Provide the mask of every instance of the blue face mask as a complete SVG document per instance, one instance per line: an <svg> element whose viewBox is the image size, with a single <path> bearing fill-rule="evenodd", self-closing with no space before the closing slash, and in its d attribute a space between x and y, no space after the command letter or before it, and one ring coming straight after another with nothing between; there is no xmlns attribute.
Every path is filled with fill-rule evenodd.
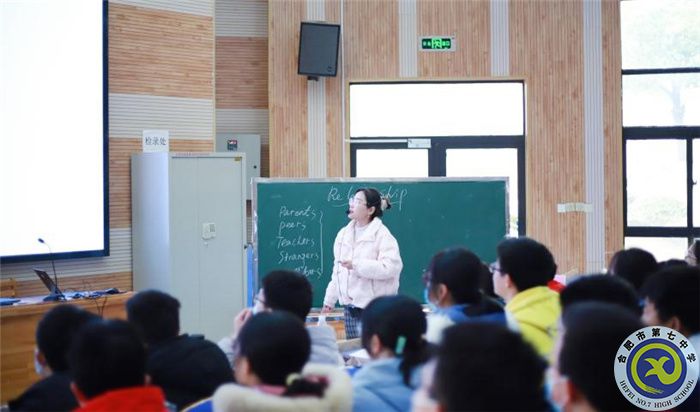
<svg viewBox="0 0 700 412"><path fill-rule="evenodd" d="M431 312L431 313L435 313L439 311L439 309L434 303L430 301L429 296L429 292L428 287L424 287L424 300L425 302L428 306Z"/></svg>

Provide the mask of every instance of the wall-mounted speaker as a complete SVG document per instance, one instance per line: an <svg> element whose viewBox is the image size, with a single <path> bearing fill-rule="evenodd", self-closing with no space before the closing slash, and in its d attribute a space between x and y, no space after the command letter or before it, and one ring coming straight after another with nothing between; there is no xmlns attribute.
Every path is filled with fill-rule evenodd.
<svg viewBox="0 0 700 412"><path fill-rule="evenodd" d="M315 22L301 22L299 51L298 60L298 74L315 78L319 76L337 76L337 71L338 51L340 35L340 25L334 24Z"/></svg>

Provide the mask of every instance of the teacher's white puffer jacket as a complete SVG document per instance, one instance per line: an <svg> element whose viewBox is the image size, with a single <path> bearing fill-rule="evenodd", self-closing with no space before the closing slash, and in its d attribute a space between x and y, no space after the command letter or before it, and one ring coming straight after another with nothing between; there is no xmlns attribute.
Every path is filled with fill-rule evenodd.
<svg viewBox="0 0 700 412"><path fill-rule="evenodd" d="M379 218L374 218L359 237L355 240L355 221L353 220L339 231L334 243L334 262L331 280L328 285L324 300L324 305L333 307L338 300L341 305L352 305L359 308L364 308L373 299L379 296L397 294L399 285L399 278L403 265L397 241ZM353 269L349 270L342 266L339 261L352 260Z"/></svg>

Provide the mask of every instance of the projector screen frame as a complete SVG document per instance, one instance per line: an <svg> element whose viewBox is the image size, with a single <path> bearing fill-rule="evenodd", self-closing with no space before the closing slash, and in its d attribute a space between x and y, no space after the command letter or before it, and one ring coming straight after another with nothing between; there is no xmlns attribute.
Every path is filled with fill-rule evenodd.
<svg viewBox="0 0 700 412"><path fill-rule="evenodd" d="M102 76L103 122L102 133L103 145L102 162L103 184L103 249L65 252L50 253L48 247L46 253L8 256L0 256L0 263L4 264L25 262L32 261L56 260L97 257L104 257L110 255L109 227L109 157L109 111L108 64L109 60L108 55L108 0L102 0ZM47 244L51 247L51 240L47 238Z"/></svg>

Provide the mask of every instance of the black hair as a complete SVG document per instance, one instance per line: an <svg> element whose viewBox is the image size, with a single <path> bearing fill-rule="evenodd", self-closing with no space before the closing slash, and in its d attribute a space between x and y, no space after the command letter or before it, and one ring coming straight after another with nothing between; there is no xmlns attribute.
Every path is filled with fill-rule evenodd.
<svg viewBox="0 0 700 412"><path fill-rule="evenodd" d="M663 261L659 261L658 264L658 271L663 270L671 267L682 266L691 266L685 260L679 259L672 259L674 258Z"/></svg>
<svg viewBox="0 0 700 412"><path fill-rule="evenodd" d="M36 334L36 340L38 349L44 356L50 369L55 372L63 372L69 369L67 357L69 349L79 329L85 324L93 320L98 319L98 316L87 311L77 306L68 304L62 304L53 308L44 315L37 325Z"/></svg>
<svg viewBox="0 0 700 412"><path fill-rule="evenodd" d="M543 387L546 364L529 343L525 342L521 336L503 326L489 323L460 323L447 328L443 333L443 339L439 347L433 387L437 399L446 411L504 411L511 410L534 411L543 411L548 409Z"/></svg>
<svg viewBox="0 0 700 412"><path fill-rule="evenodd" d="M146 290L136 294L126 302L127 317L147 345L154 345L178 336L180 328L179 321L179 316L180 302L175 298L163 292L156 290Z"/></svg>
<svg viewBox="0 0 700 412"><path fill-rule="evenodd" d="M692 266L676 266L661 271L649 277L642 288L642 296L653 302L660 320L665 322L674 316L678 317L682 325L691 335L700 332L700 268Z"/></svg>
<svg viewBox="0 0 700 412"><path fill-rule="evenodd" d="M146 355L145 348L136 331L128 322L121 320L101 320L88 323L83 327L76 337L69 353L69 362L73 375L73 379L79 390L89 399L111 390L145 385Z"/></svg>
<svg viewBox="0 0 700 412"><path fill-rule="evenodd" d="M641 315L641 308L640 301L634 288L626 279L620 277L609 275L596 274L584 276L568 284L560 293L559 297L562 309L564 311L573 304L586 301L594 301L611 303L620 305L630 310L637 315Z"/></svg>
<svg viewBox="0 0 700 412"><path fill-rule="evenodd" d="M311 284L305 276L298 272L287 270L277 270L269 273L262 279L262 287L265 297L265 306L273 310L283 310L291 313L298 317L301 321L305 321L312 305L313 294Z"/></svg>
<svg viewBox="0 0 700 412"><path fill-rule="evenodd" d="M382 217L383 213L382 200L386 202L384 209L390 209L391 205L389 202L388 198L383 198L378 190L374 188L361 188L356 190L355 194L360 192L364 193L366 200L366 204L367 208L375 207L375 210L370 217L370 221L376 217Z"/></svg>
<svg viewBox="0 0 700 412"><path fill-rule="evenodd" d="M399 368L402 374L404 385L411 387L411 372L414 367L426 362L430 355L427 342L424 338L427 327L427 321L420 304L411 298L399 295L393 296L381 296L371 301L364 310L361 317L362 346L369 351L372 336L377 335L382 346L391 350L402 359Z"/></svg>
<svg viewBox="0 0 700 412"><path fill-rule="evenodd" d="M619 305L600 302L581 302L570 306L562 316L562 322L565 330L558 360L558 368L561 375L565 375L582 393L595 410L607 411L636 409L619 390L616 384L613 365L617 351L629 335L644 326L639 318L629 310L621 310Z"/></svg>
<svg viewBox="0 0 700 412"><path fill-rule="evenodd" d="M553 256L547 247L531 238L525 237L518 238L508 238L500 242L497 248L497 253L502 275L508 274L518 291L523 291L536 286L546 286L548 282L552 280L556 274L557 266Z"/></svg>
<svg viewBox="0 0 700 412"><path fill-rule="evenodd" d="M492 274L488 266L489 265L484 264L485 271L480 272L479 277L479 288L486 297L491 298L499 302L502 302L502 298L496 294L493 282Z"/></svg>
<svg viewBox="0 0 700 412"><path fill-rule="evenodd" d="M454 247L443 250L435 254L432 258L429 265L426 279L430 284L431 289L435 291L439 284L443 284L448 290L456 304L477 303L481 300L482 294L479 288L482 272L488 271L479 258L472 252L465 248L459 247Z"/></svg>
<svg viewBox="0 0 700 412"><path fill-rule="evenodd" d="M300 373L309 358L311 349L311 343L309 335L304 325L296 316L284 311L264 312L255 315L244 325L238 337L240 352L239 356L247 359L253 373L265 384L269 385L286 386L288 375Z"/></svg>
<svg viewBox="0 0 700 412"><path fill-rule="evenodd" d="M608 272L617 276L623 277L631 283L637 292L639 291L647 277L658 270L658 263L652 254L640 248L631 248L616 252L612 257L609 264Z"/></svg>

